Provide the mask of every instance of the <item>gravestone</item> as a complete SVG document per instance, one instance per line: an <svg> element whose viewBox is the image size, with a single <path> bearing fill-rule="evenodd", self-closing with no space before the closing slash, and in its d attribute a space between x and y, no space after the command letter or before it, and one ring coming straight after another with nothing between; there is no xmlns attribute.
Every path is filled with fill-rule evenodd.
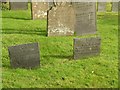
<svg viewBox="0 0 120 90"><path fill-rule="evenodd" d="M34 43L30 44L26 44L14 46L12 46L8 48L10 59L11 66L14 68L32 68L36 67L40 65L40 61L39 50L38 43Z"/></svg>
<svg viewBox="0 0 120 90"><path fill-rule="evenodd" d="M47 23L48 36L63 36L74 35L74 30L75 16L74 10L71 3L67 2L60 2L56 3L53 3L56 5L52 7L47 13L48 13L47 20L48 20Z"/></svg>
<svg viewBox="0 0 120 90"><path fill-rule="evenodd" d="M27 10L28 8L28 2L10 2L10 9L13 10Z"/></svg>
<svg viewBox="0 0 120 90"><path fill-rule="evenodd" d="M2 10L2 2L0 0L0 10Z"/></svg>
<svg viewBox="0 0 120 90"><path fill-rule="evenodd" d="M112 2L112 12L118 12L118 2Z"/></svg>
<svg viewBox="0 0 120 90"><path fill-rule="evenodd" d="M13 10L27 10L28 8L28 2L10 2L10 9Z"/></svg>
<svg viewBox="0 0 120 90"><path fill-rule="evenodd" d="M100 43L101 39L98 37L94 38L83 38L79 39L79 38L74 39L74 59L78 59L85 58L89 56L99 55L100 53Z"/></svg>
<svg viewBox="0 0 120 90"><path fill-rule="evenodd" d="M38 19L47 19L47 11L49 8L49 3L47 2L32 2L32 16L33 20Z"/></svg>
<svg viewBox="0 0 120 90"><path fill-rule="evenodd" d="M74 3L73 4L74 8L76 17L75 20L75 34L77 35L92 34L96 33L97 28L96 25L96 3L94 2L76 2Z"/></svg>
<svg viewBox="0 0 120 90"><path fill-rule="evenodd" d="M55 1L51 0L52 1L47 4L49 4L49 8L52 8L50 7L54 6L54 2Z"/></svg>
<svg viewBox="0 0 120 90"><path fill-rule="evenodd" d="M98 12L106 12L106 4L107 6L106 2L98 2Z"/></svg>

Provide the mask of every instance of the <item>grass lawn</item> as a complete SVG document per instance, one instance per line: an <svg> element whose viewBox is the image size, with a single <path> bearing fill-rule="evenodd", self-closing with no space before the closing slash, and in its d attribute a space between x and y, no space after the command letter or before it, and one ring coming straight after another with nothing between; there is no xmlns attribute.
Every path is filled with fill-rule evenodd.
<svg viewBox="0 0 120 90"><path fill-rule="evenodd" d="M118 86L118 15L115 13L108 13L104 14L102 13L98 13L97 18L97 22L98 32L100 35L102 40L101 41L101 51L100 56L94 57L78 60L74 61L72 57L73 55L73 38L77 37L76 36L52 37L46 37L46 21L42 20L43 21L37 20L31 20L30 11L30 10L26 11L3 11L2 14L2 68L2 78L3 88L43 88L47 87L52 88L59 88L57 87L64 88L109 88L107 87L117 88ZM39 68L34 69L30 70L22 69L12 69L10 65L10 62L8 54L8 47L11 46L21 44L29 43L33 43L34 42L38 42L40 47L40 54L41 58L40 59L41 67Z"/></svg>

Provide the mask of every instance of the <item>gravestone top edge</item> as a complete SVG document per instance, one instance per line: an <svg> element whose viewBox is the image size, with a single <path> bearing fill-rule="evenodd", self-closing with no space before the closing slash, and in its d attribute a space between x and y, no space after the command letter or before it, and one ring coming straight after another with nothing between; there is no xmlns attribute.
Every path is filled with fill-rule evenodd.
<svg viewBox="0 0 120 90"><path fill-rule="evenodd" d="M35 43L31 43L21 44L17 45L9 46L9 48L14 47L22 46L23 45L34 44L40 44L37 42Z"/></svg>

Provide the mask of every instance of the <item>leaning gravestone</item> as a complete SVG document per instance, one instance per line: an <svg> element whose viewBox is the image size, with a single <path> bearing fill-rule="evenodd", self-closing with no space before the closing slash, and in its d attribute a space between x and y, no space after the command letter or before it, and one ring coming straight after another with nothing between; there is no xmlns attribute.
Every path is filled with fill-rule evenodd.
<svg viewBox="0 0 120 90"><path fill-rule="evenodd" d="M106 12L106 4L107 6L106 2L98 2L98 12Z"/></svg>
<svg viewBox="0 0 120 90"><path fill-rule="evenodd" d="M47 2L32 2L32 16L33 20L38 19L47 19L47 11L49 8L49 3Z"/></svg>
<svg viewBox="0 0 120 90"><path fill-rule="evenodd" d="M74 59L79 59L84 58L90 56L99 55L100 53L100 43L101 39L98 37L96 38L83 38L79 39L79 38L74 39Z"/></svg>
<svg viewBox="0 0 120 90"><path fill-rule="evenodd" d="M28 8L28 2L10 2L10 9L13 10L27 10Z"/></svg>
<svg viewBox="0 0 120 90"><path fill-rule="evenodd" d="M96 33L97 28L96 27L96 3L94 2L77 2L73 3L73 4L76 16L75 20L76 18L75 25L75 34L77 35L92 34Z"/></svg>
<svg viewBox="0 0 120 90"><path fill-rule="evenodd" d="M118 2L112 2L112 12L118 12Z"/></svg>
<svg viewBox="0 0 120 90"><path fill-rule="evenodd" d="M9 47L8 51L9 49L10 62L12 67L15 68L31 68L36 67L40 65L40 61L39 50L38 43L34 43L30 44L26 44L15 46L14 46Z"/></svg>
<svg viewBox="0 0 120 90"><path fill-rule="evenodd" d="M54 5L50 10L48 10L47 14L48 12L47 21L48 19L47 23L48 27L47 26L48 32L48 36L61 36L74 35L74 29L75 17L74 10L72 6L69 2L58 2L60 3L55 3L55 7Z"/></svg>

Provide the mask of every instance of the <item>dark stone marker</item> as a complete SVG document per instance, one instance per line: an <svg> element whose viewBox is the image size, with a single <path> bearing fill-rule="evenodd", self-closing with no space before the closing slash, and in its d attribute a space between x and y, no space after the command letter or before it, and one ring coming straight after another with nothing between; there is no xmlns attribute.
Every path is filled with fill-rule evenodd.
<svg viewBox="0 0 120 90"><path fill-rule="evenodd" d="M13 10L27 10L28 8L28 2L10 2L10 9Z"/></svg>
<svg viewBox="0 0 120 90"><path fill-rule="evenodd" d="M112 2L112 12L118 12L118 2Z"/></svg>
<svg viewBox="0 0 120 90"><path fill-rule="evenodd" d="M47 11L49 8L49 3L47 2L32 2L32 16L33 20L38 19L47 19Z"/></svg>
<svg viewBox="0 0 120 90"><path fill-rule="evenodd" d="M97 28L96 23L96 3L94 2L77 2L73 3L73 4L76 16L75 20L76 18L75 27L75 34L77 35L92 34L96 33Z"/></svg>
<svg viewBox="0 0 120 90"><path fill-rule="evenodd" d="M2 2L0 0L0 10L3 10L2 9ZM1 11L0 12L1 14Z"/></svg>
<svg viewBox="0 0 120 90"><path fill-rule="evenodd" d="M74 39L74 59L78 59L83 58L90 56L99 55L100 53L100 44L101 40L98 36L97 38L85 38L77 39L79 38Z"/></svg>
<svg viewBox="0 0 120 90"><path fill-rule="evenodd" d="M106 4L107 6L106 2L98 2L98 12L106 12Z"/></svg>
<svg viewBox="0 0 120 90"><path fill-rule="evenodd" d="M55 6L54 6L49 10L47 16L48 14L47 19L48 21L47 22L48 28L47 26L48 32L48 36L65 36L74 35L74 30L75 16L74 10L72 6L73 5L68 2L62 2L64 3L58 2L60 3L55 3Z"/></svg>
<svg viewBox="0 0 120 90"><path fill-rule="evenodd" d="M12 67L15 68L32 68L36 67L40 65L40 62L39 49L38 43L35 43L31 44L26 44L15 46L14 46L9 47L8 51L9 49L10 62Z"/></svg>

